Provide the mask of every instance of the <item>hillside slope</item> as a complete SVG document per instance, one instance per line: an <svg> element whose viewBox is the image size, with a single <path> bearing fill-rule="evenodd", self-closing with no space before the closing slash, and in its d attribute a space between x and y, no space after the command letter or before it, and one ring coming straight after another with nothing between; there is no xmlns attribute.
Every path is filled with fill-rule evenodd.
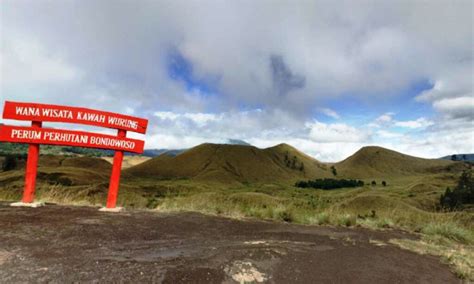
<svg viewBox="0 0 474 284"><path fill-rule="evenodd" d="M206 143L195 147L174 157L160 156L126 170L126 174L138 177L173 178L189 178L202 181L233 182L259 182L292 181L303 179L322 177L330 177L330 173L327 166L308 156L288 145L282 144L266 149L261 149L251 146L219 144L212 144Z"/></svg>
<svg viewBox="0 0 474 284"><path fill-rule="evenodd" d="M74 185L83 185L100 183L104 183L108 182L111 173L112 165L103 159L90 157L73 157L59 156L43 155L45 156L40 156L38 166L38 183L45 182L51 184ZM24 179L25 171L25 160L17 160L15 168L8 171L0 172L0 186L8 184L18 183L22 184Z"/></svg>
<svg viewBox="0 0 474 284"><path fill-rule="evenodd" d="M341 162L334 164L339 176L344 177L358 178L377 177L384 177L432 173L460 171L467 166L462 163L448 161L436 159L425 159L407 155L391 150L380 147L372 146L362 148L354 154Z"/></svg>

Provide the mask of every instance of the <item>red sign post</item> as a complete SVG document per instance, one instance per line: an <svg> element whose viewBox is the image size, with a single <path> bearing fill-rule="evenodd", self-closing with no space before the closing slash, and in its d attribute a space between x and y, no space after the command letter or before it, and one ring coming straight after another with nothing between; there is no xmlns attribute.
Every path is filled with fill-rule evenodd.
<svg viewBox="0 0 474 284"><path fill-rule="evenodd" d="M124 152L143 153L144 147L144 141L135 139L126 138L126 131L132 131L145 134L148 122L146 119L113 113L83 108L31 103L11 102L7 101L4 106L3 118L8 119L32 121L32 127L0 125L0 141L4 142L23 143L29 144L25 181L25 187L22 200L23 203L32 203L34 199L35 188L40 144L51 145L60 145L104 149L115 150L114 159L106 207L110 209L115 208L117 199L120 180L121 168ZM118 129L117 136L108 135L89 132L47 128L42 128L42 122L57 122L74 123Z"/></svg>

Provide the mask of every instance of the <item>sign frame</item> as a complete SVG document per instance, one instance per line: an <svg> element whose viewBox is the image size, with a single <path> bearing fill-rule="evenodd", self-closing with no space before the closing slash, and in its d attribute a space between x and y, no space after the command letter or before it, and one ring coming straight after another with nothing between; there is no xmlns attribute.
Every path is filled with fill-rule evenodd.
<svg viewBox="0 0 474 284"><path fill-rule="evenodd" d="M144 142L141 140L89 132L68 130L49 128L39 128L19 126L4 125L0 125L0 141L14 143L70 146L77 147L92 148L108 150L125 151L139 154L144 152Z"/></svg>
<svg viewBox="0 0 474 284"><path fill-rule="evenodd" d="M32 103L5 101L3 112L3 119L8 119L28 121L56 122L82 124L87 125L103 127L114 129L120 129L145 134L148 126L148 120L141 118L109 112L80 107L63 106L50 104Z"/></svg>
<svg viewBox="0 0 474 284"><path fill-rule="evenodd" d="M125 137L128 131L146 134L148 123L147 119L103 111L84 108L46 104L5 101L2 118L9 119L31 121L31 127L4 125L0 125L0 142L29 143L25 179L25 185L22 200L22 204L33 204L35 192L40 145L58 145L115 150L105 210L115 211L120 182L121 170L124 152L143 153L144 149L144 141ZM50 128L43 128L43 122L54 122L82 124L117 129L117 136L89 132ZM108 145L93 143L93 140L113 144ZM66 141L68 137L77 137L72 141ZM81 139L77 139L80 135Z"/></svg>

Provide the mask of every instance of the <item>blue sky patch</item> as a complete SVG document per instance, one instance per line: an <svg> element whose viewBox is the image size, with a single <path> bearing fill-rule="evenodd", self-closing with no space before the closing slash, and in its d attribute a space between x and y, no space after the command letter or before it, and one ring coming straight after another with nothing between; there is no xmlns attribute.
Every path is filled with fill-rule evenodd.
<svg viewBox="0 0 474 284"><path fill-rule="evenodd" d="M174 49L168 53L167 58L167 69L169 77L174 80L178 81L182 81L185 85L188 91L197 90L204 95L212 95L215 91L213 87L210 83L202 80L197 79L193 73L193 67L192 62L183 56L177 49Z"/></svg>

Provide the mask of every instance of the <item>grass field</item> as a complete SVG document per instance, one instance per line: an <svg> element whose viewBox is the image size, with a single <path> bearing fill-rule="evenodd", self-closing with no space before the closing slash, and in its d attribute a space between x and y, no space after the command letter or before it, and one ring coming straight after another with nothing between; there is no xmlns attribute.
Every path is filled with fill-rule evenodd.
<svg viewBox="0 0 474 284"><path fill-rule="evenodd" d="M320 224L359 225L375 227L398 227L419 233L429 224L448 223L469 230L473 229L474 214L470 212L450 213L437 211L436 206L440 195L446 186L455 185L455 177L449 175L416 176L388 181L386 188L380 185L374 186L367 185L361 188L329 190L303 189L283 184L266 184L224 185L220 183L201 183L190 180L162 180L125 178L122 182L118 203L129 208L146 208L167 211L185 210L202 212L209 214L220 214L233 217L252 217L305 224ZM69 186L40 181L37 192L37 199L46 202L95 205L103 205L106 197L107 182ZM22 190L22 179L4 185L0 195L0 199L16 200L20 199ZM8 175L2 175L3 180L15 179L19 173L15 171ZM80 174L90 174L89 180L93 180L95 173L85 170ZM468 242L472 241L471 236L461 239Z"/></svg>

